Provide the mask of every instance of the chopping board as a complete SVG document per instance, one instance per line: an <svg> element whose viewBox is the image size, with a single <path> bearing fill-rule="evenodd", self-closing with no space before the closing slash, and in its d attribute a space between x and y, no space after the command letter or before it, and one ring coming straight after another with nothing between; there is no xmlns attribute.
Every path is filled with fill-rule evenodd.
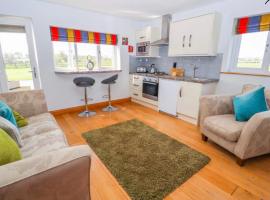
<svg viewBox="0 0 270 200"><path fill-rule="evenodd" d="M180 68L171 68L170 73L172 76L183 77L184 75L185 70L183 68L179 67Z"/></svg>

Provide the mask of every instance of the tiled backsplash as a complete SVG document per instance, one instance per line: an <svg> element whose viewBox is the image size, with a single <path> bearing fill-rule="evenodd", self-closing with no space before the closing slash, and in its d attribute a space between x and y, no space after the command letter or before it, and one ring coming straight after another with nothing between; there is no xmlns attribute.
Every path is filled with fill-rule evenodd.
<svg viewBox="0 0 270 200"><path fill-rule="evenodd" d="M135 72L137 66L150 66L151 64L155 64L155 67L160 71L168 73L172 67L174 62L177 62L177 67L183 67L185 70L185 76L189 77L193 75L193 67L194 63L199 69L195 72L197 77L219 79L222 62L222 59L223 55L219 54L216 56L207 57L203 56L181 57L168 57L168 47L161 47L160 50L160 57L158 58L138 58L134 56L130 56L130 72Z"/></svg>

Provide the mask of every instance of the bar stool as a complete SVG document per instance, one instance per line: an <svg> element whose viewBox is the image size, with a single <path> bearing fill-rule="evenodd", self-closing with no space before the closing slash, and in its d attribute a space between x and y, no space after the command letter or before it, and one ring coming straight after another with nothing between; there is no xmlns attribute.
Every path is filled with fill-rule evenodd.
<svg viewBox="0 0 270 200"><path fill-rule="evenodd" d="M101 83L103 84L107 84L108 86L108 104L110 104L106 107L101 110L105 112L110 112L118 110L118 108L112 106L111 103L111 84L115 84L118 77L118 74L117 74L115 75L114 75L108 78L103 80Z"/></svg>
<svg viewBox="0 0 270 200"><path fill-rule="evenodd" d="M73 81L75 85L79 87L83 87L84 89L84 95L85 107L85 111L82 112L78 115L81 117L88 117L92 116L96 114L96 112L90 111L89 112L88 105L88 101L87 88L93 86L95 82L96 81L92 78L88 77L77 77L76 79L75 77Z"/></svg>

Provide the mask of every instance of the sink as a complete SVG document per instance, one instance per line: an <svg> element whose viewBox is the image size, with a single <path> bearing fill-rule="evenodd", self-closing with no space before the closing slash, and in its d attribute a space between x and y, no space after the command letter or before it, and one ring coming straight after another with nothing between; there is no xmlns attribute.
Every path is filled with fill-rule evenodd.
<svg viewBox="0 0 270 200"><path fill-rule="evenodd" d="M191 78L191 80L200 81L206 81L210 79L205 78L201 78L195 77L197 78Z"/></svg>
<svg viewBox="0 0 270 200"><path fill-rule="evenodd" d="M201 78L197 77L193 78L194 77L185 77L185 80L196 81L205 82L203 81L207 81L210 79L205 78Z"/></svg>

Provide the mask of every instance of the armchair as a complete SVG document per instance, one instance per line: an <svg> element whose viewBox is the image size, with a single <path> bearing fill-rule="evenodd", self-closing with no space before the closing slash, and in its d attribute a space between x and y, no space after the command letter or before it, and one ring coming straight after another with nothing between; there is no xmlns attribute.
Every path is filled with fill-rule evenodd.
<svg viewBox="0 0 270 200"><path fill-rule="evenodd" d="M235 120L233 108L233 99L234 95L209 95L201 97L200 102L200 128L202 135L202 139L206 141L210 139L217 144L221 146L232 153L238 157L237 162L240 166L244 166L244 161L250 158L270 153L270 111L263 112L255 114L249 121L245 122L239 122ZM254 85L244 85L242 92L245 92L257 86ZM265 90L267 101L269 105L269 99L270 90Z"/></svg>

